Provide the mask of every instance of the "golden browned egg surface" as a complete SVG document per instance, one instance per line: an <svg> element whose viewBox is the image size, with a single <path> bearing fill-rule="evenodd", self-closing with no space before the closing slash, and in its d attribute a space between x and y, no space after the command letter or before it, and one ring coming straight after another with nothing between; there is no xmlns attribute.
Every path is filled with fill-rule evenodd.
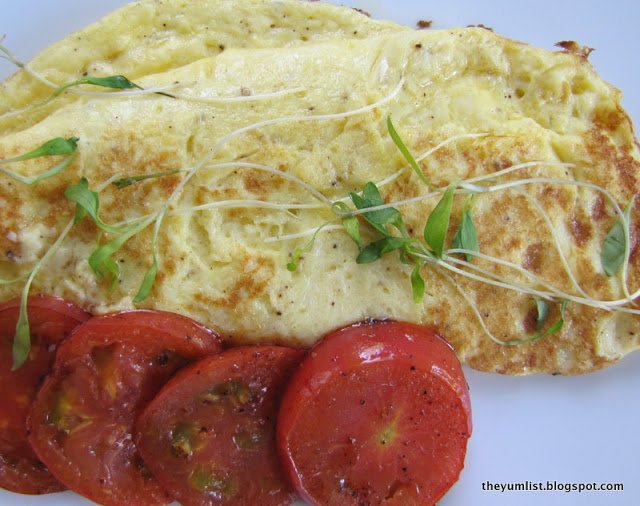
<svg viewBox="0 0 640 506"><path fill-rule="evenodd" d="M140 219L169 207L157 236L158 275L149 297L138 305L132 301L152 260L154 223L130 239L113 257L122 271L116 287L93 272L87 260L96 247L116 237L98 230L88 218L76 225L34 279L32 292L60 295L96 313L141 307L181 312L217 329L231 341L277 341L310 344L337 327L368 318L394 318L432 326L453 344L462 361L477 369L513 374L539 372L584 373L606 366L639 347L637 307L627 299L640 285L634 205L630 205L630 261L614 277L605 275L600 256L605 237L617 219L612 200L623 210L638 190L639 153L630 121L620 105L620 92L601 80L580 51L547 51L509 40L482 28L418 31L370 19L350 9L289 1L233 2L234 8L247 10L244 26L229 22L230 2L212 0L204 18L187 2L142 0L42 52L29 67L58 86L83 76L124 74L145 89L161 88L174 97L151 93L120 95L93 87L81 87L101 95L65 94L41 106L53 90L23 69L3 84L0 102L0 159L17 156L57 136L80 138L76 160L60 174L29 187L0 173L0 278L8 280L27 275L74 216L75 206L64 197L64 190L84 176L94 191L113 176L124 177L181 168L188 170L119 189L109 184L99 193L101 220L111 224ZM421 268L427 290L421 304L413 302L409 267L394 252L371 264L357 265L358 248L344 230L332 204L374 181L388 203L417 197L412 203L398 204L410 233L417 239L440 197L411 170L386 130L389 116L430 181L440 189L458 183L446 245L450 249L465 206L470 204L482 254L463 264L464 256L451 252ZM568 300L561 330L528 344L504 345L536 334L535 293L550 292L548 326L560 319L562 300ZM38 174L52 165L52 158L39 158L10 166L23 174ZM295 249L305 247L316 229L327 222L293 272L286 267ZM0 285L0 300L20 295L21 282ZM472 184L476 190L471 204L466 193Z"/></svg>

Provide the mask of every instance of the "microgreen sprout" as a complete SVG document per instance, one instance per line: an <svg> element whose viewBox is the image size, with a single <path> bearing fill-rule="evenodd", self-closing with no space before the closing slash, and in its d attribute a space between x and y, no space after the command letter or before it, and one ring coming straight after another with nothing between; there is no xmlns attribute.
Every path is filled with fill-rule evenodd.
<svg viewBox="0 0 640 506"><path fill-rule="evenodd" d="M426 288L424 280L421 273L421 265L416 265L413 270L411 274L411 278L412 293L413 299L415 303L419 303L423 300Z"/></svg>
<svg viewBox="0 0 640 506"><path fill-rule="evenodd" d="M111 276L112 281L112 288L119 277L120 271L117 263L111 258L127 241L151 223L156 216L151 215L145 219L130 225L111 225L104 222L99 216L99 196L97 192L90 189L86 178L81 178L77 184L69 186L65 191L65 197L76 204L76 210L74 220L74 225L88 216L101 231L118 236L106 244L98 246L89 258L89 265L96 274L105 277Z"/></svg>
<svg viewBox="0 0 640 506"><path fill-rule="evenodd" d="M108 233L118 233L122 231L121 227L113 226L105 223L99 216L99 197L98 192L90 190L87 179L83 177L77 184L67 187L64 194L67 199L76 204L75 224L79 222L86 216L89 216L100 229Z"/></svg>
<svg viewBox="0 0 640 506"><path fill-rule="evenodd" d="M479 249L477 232L474 224L471 212L471 204L473 200L473 194L467 200L463 209L460 225L453 239L453 248L457 248L466 250L470 252L479 252ZM474 255L470 253L465 253L465 259L470 262Z"/></svg>
<svg viewBox="0 0 640 506"><path fill-rule="evenodd" d="M56 241L48 250L45 254L33 267L22 289L18 316L12 348L12 355L13 363L12 370L15 370L22 366L27 359L31 349L31 338L27 304L31 285L35 277L47 260L54 254L73 226L73 219L65 227Z"/></svg>
<svg viewBox="0 0 640 506"><path fill-rule="evenodd" d="M32 268L22 289L19 310L19 316L17 322L12 349L13 365L12 369L15 370L22 366L27 359L31 349L31 339L27 305L30 289L34 279L38 273L46 263L57 251L73 227L76 223L77 214L65 226L56 240L43 256ZM98 192L105 188L111 181L110 179L98 187Z"/></svg>
<svg viewBox="0 0 640 506"><path fill-rule="evenodd" d="M137 293L133 300L133 302L137 304L142 302L149 296L155 282L158 270L157 248L155 242L152 249L152 264L145 274L145 275Z"/></svg>
<svg viewBox="0 0 640 506"><path fill-rule="evenodd" d="M416 302L420 302L424 296L425 284L421 274L421 268L425 264L425 260L416 256L416 251L427 255L431 254L421 243L410 236L405 225L401 214L395 207L384 207L384 201L376 184L369 182L363 188L362 194L351 192L349 196L357 211L363 211L360 215L368 225L372 227L379 237L365 246L363 245L359 222L356 215L350 214L348 206L342 202L335 203L332 209L341 216L344 228L357 245L359 252L356 258L356 264L366 264L374 262L391 252L398 251L400 261L414 267L410 277L412 288L413 297Z"/></svg>
<svg viewBox="0 0 640 506"><path fill-rule="evenodd" d="M536 329L539 333L541 331L548 316L549 311L549 307L547 302L542 299L535 299L536 308L537 312L536 321Z"/></svg>
<svg viewBox="0 0 640 506"><path fill-rule="evenodd" d="M153 222L156 216L152 214L144 220L124 229L118 236L109 242L98 247L89 257L89 264L94 272L101 276L105 276L110 273L113 275L113 265L110 261L112 256L130 239Z"/></svg>
<svg viewBox="0 0 640 506"><path fill-rule="evenodd" d="M389 115L387 118L387 128L391 138L405 159L423 182L431 189L435 188L435 186L426 176L422 170L406 145L398 133Z"/></svg>
<svg viewBox="0 0 640 506"><path fill-rule="evenodd" d="M118 75L102 77L94 76L87 76L59 85L53 82L34 70L27 64L17 59L4 45L0 44L0 57L9 61L45 85L53 89L53 93L48 98L41 102L33 104L26 108L14 111L0 115L0 119L21 114L47 104L66 91L70 91L77 94L90 94L92 93L74 89L82 85L91 85L118 90L133 90L137 90L143 93L147 92L164 96L171 98L176 98L176 96L168 93L165 90L174 86L151 89L145 89L124 76ZM1 38L0 43L4 40Z"/></svg>
<svg viewBox="0 0 640 506"><path fill-rule="evenodd" d="M444 269L463 277L484 283L530 295L537 305L536 334L519 340L503 341L494 337L484 323L475 303L457 284L449 274L442 273L454 282L456 288L473 308L487 334L496 342L507 345L523 344L533 342L560 331L564 324L566 305L571 302L598 308L640 314L640 310L624 306L640 295L640 290L630 295L626 285L626 273L629 251L628 242L631 204L622 212L611 194L602 187L587 182L543 177L521 179L500 184L498 177L528 167L541 166L574 167L563 162L528 162L449 185L446 189L436 188L429 182L388 117L387 127L394 142L415 172L433 191L429 193L401 201L384 203L377 186L369 181L360 193L350 192L349 197L356 209L352 209L342 200L333 203L332 209L342 221L343 228L356 244L359 251L355 261L360 264L372 263L388 253L399 251L400 262L414 266L410 276L414 301L420 302L425 292L424 280L421 275L421 268L427 264ZM602 193L612 205L619 217L606 238L601 255L603 266L608 275L614 275L622 266L625 298L614 300L601 300L588 296L578 284L560 246L556 231L546 212L532 196L522 191L521 187L533 184L556 184L583 187ZM525 196L542 216L552 236L566 270L578 295L561 290L518 265L480 253L478 235L472 216L472 206L475 195L513 190ZM427 219L423 235L424 243L407 235L398 207L434 198L439 194L441 198ZM459 227L453 237L451 249L445 248L454 196L460 193L469 195L463 207ZM532 282L532 286L513 280L471 263L474 257L514 269ZM560 301L560 319L544 330L550 301ZM363 218L371 233L379 235L371 243L363 245L360 222L357 217ZM384 181L396 180L400 173L395 173ZM291 238L305 236L301 234L290 234ZM451 256L460 253L464 260ZM547 289L535 288L536 284ZM482 187L481 182L490 184ZM487 134L473 135L479 137Z"/></svg>
<svg viewBox="0 0 640 506"><path fill-rule="evenodd" d="M359 223L357 217L349 214L350 210L346 203L338 201L333 204L332 208L337 214L342 215L342 225L347 233L355 243L359 249L362 249L362 240Z"/></svg>
<svg viewBox="0 0 640 506"><path fill-rule="evenodd" d="M157 237L164 219L168 212L170 203L178 197L186 185L196 173L208 167L211 160L223 147L237 137L254 130L271 125L313 121L341 119L365 113L372 110L393 99L400 91L404 83L403 77L391 92L376 102L351 110L339 113L323 114L312 116L288 116L260 121L233 131L228 134L218 141L195 166L189 169L168 198L157 212L151 215L138 225L143 228L155 220L153 240L153 262L152 266L145 276L141 289L138 293L137 299L141 300L151 291L157 267L156 249ZM94 259L94 264L101 265L103 257L110 251L106 250ZM327 199L316 191L314 195L319 195L320 200L327 201ZM207 204L198 207L203 208L209 208ZM310 207L301 204L299 208ZM123 244L113 244L119 248ZM212 203L216 207L216 203Z"/></svg>
<svg viewBox="0 0 640 506"><path fill-rule="evenodd" d="M36 176L25 176L1 167L0 172L27 185L33 185L43 180L58 174L73 162L77 152L77 144L80 138L76 137L67 138L57 137L48 141L36 148L28 152L21 155L6 159L0 161L0 165L24 161L35 158L50 156L69 155L61 161L44 172Z"/></svg>
<svg viewBox="0 0 640 506"><path fill-rule="evenodd" d="M119 189L121 189L134 184L141 181L167 176L182 172L186 172L186 169L173 169L156 173L125 177L117 180L112 183Z"/></svg>
<svg viewBox="0 0 640 506"><path fill-rule="evenodd" d="M142 302L151 293L159 268L157 249L159 232L165 216L228 207L259 207L275 209L306 209L330 206L341 222L342 228L357 246L358 254L355 259L358 264L372 263L392 252L397 252L400 261L412 268L410 276L413 300L422 302L426 289L422 271L427 264L452 279L446 271L480 282L488 283L530 295L536 303L536 335L513 341L493 340L508 345L529 343L560 331L564 324L566 304L570 301L607 309L615 308L631 312L637 310L618 307L628 303L638 294L629 295L626 286L626 271L629 249L629 215L621 214L614 200L610 198L619 216L605 240L602 252L602 264L607 275L614 275L622 266L626 298L614 301L598 301L581 292L582 296L567 294L516 265L479 253L478 233L473 222L471 207L473 195L517 189L527 184L548 183L589 187L610 196L604 189L587 183L549 178L532 178L498 183L500 176L524 167L540 165L567 166L571 164L536 162L529 162L439 188L435 186L418 163L441 147L458 139L485 136L489 134L465 134L447 139L416 159L387 116L387 130L392 140L413 171L429 189L430 193L402 201L385 203L379 189L382 183L367 182L361 192L351 192L346 199L333 202L305 182L286 172L246 162L209 163L223 146L244 133L271 125L293 122L335 120L370 111L389 101L401 90L404 80L400 80L396 88L377 102L343 113L284 117L261 121L234 131L224 137L193 167L186 169L174 169L156 173L123 177L112 183L120 189L145 180L180 173L186 173L162 207L151 214L120 224L106 224L99 216L98 191L92 191L86 178L66 189L65 196L76 205L76 215L53 246L58 245L74 225L88 216L102 232L116 236L108 242L98 246L89 258L90 267L101 276L110 275L114 285L120 274L118 264L112 257L128 240L151 224L155 222L152 241L152 262L134 299L134 303ZM188 208L169 210L170 205L179 195L192 176L202 169L234 165L276 173L299 184L319 200L320 204L290 204L245 200L212 202ZM24 362L29 351L29 331L26 310L26 296L34 276L55 248L52 247L32 270L24 288L14 347L14 367ZM124 76L96 77L88 76L59 86L40 78L41 82L55 88L50 100L83 84L122 90L143 90ZM398 207L435 198L440 199L427 218L421 239L412 237L407 230ZM474 258L513 268L528 278L531 285L510 280L472 263ZM310 241L302 247L295 249L287 266L290 272L296 271L303 256L311 250L320 230L335 230L339 225L326 223L314 230ZM463 208L459 227L452 239L451 250L446 245L454 199L460 194L470 195ZM547 327L550 303L560 302L560 319ZM484 329L489 332L473 302L456 283L457 288L472 306ZM264 95L272 97L285 95L303 90L293 89ZM32 152L0 163L26 160ZM399 171L384 181L391 182L399 177ZM152 91L173 98L177 97L160 91ZM301 234L290 234L287 238L303 237ZM45 173L49 177L55 174L51 169ZM0 46L9 60L12 56ZM48 154L66 154L52 150ZM75 146L68 154L75 155ZM366 227L366 234L362 234L361 227ZM19 64L33 75L38 75ZM565 260L565 270L570 270Z"/></svg>
<svg viewBox="0 0 640 506"><path fill-rule="evenodd" d="M145 89L122 75L115 75L106 77L86 76L81 78L61 85L57 87L47 101L52 100L71 88L77 87L81 85L91 85L118 90L128 90L135 89L143 91ZM171 98L175 98L175 96L162 91L154 91L155 94L166 96Z"/></svg>
<svg viewBox="0 0 640 506"><path fill-rule="evenodd" d="M554 334L560 332L564 325L566 308L568 302L564 299L560 304L560 318L543 331L549 312L548 304L544 301L540 300L536 300L537 315L536 324L536 331L534 335L519 339L507 341L498 340L500 344L511 346L533 343L534 342Z"/></svg>
<svg viewBox="0 0 640 506"><path fill-rule="evenodd" d="M326 224L318 228L313 235L308 243L304 246L300 248L296 248L291 255L291 259L289 263L287 263L287 268L290 272L294 272L298 269L299 263L303 256L311 251L317 236Z"/></svg>
<svg viewBox="0 0 640 506"><path fill-rule="evenodd" d="M432 249L436 257L441 258L443 253L446 236L449 226L450 218L452 210L455 185L449 185L441 199L428 217L424 230L424 237L425 241Z"/></svg>
<svg viewBox="0 0 640 506"><path fill-rule="evenodd" d="M623 217L616 220L606 236L603 243L601 253L601 262L606 275L610 277L616 274L622 266L626 258L628 249L626 227L623 218L628 224L632 207L630 203L626 209Z"/></svg>

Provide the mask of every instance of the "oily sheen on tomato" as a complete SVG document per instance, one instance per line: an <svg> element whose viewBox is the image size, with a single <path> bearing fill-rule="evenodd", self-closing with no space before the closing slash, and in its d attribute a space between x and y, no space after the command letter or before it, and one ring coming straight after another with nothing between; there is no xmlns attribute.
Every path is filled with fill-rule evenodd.
<svg viewBox="0 0 640 506"><path fill-rule="evenodd" d="M292 370L297 367L303 354L300 350L279 346L251 346L231 349L204 359L181 371L165 386L143 412L137 424L137 445L148 466L161 484L182 504L189 506L201 506L215 504L241 506L271 506L291 504L293 495L291 487L286 480L279 464L275 447L275 424L281 395Z"/></svg>
<svg viewBox="0 0 640 506"><path fill-rule="evenodd" d="M220 341L217 335L190 319L176 314L153 311L131 311L93 318L80 327L59 348L52 373L39 391L29 415L30 442L38 455L58 480L74 491L100 504L118 506L149 506L169 503L171 499L149 472L134 446L132 432L135 418L175 371L191 361L220 350Z"/></svg>
<svg viewBox="0 0 640 506"><path fill-rule="evenodd" d="M12 346L20 308L20 300L14 300L0 305L0 487L16 492L27 494L40 494L58 491L65 488L49 472L32 450L27 441L26 422L27 412L38 388L46 374L50 371L54 358L57 345L78 325L88 319L89 315L76 306L58 298L41 296L33 296L28 299L27 310L30 325L31 349L28 358L20 368L12 371Z"/></svg>
<svg viewBox="0 0 640 506"><path fill-rule="evenodd" d="M385 321L364 323L345 328L329 335L314 348L293 376L283 398L278 422L277 445L287 474L305 500L314 505L433 505L455 483L463 467L467 442L471 432L471 413L467 385L457 358L449 344L428 329L400 322Z"/></svg>

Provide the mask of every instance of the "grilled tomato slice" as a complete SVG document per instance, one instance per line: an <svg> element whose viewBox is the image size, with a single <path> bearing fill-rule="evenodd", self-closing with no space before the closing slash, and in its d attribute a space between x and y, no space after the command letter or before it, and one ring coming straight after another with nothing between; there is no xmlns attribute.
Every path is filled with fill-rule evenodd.
<svg viewBox="0 0 640 506"><path fill-rule="evenodd" d="M240 506L270 506L291 504L293 496L292 488L285 479L278 460L275 447L275 425L281 396L291 372L300 362L302 351L280 346L251 346L231 349L217 355L203 359L180 372L166 385L144 411L137 424L137 445L143 457L158 480L181 503L188 506L217 504Z"/></svg>
<svg viewBox="0 0 640 506"><path fill-rule="evenodd" d="M428 329L405 323L384 321L359 324L332 333L314 347L292 378L285 392L279 414L277 434L277 446L288 476L304 499L315 505L358 505L363 504L432 505L453 485L462 469L471 428L470 403L466 381L456 355L448 343Z"/></svg>
<svg viewBox="0 0 640 506"><path fill-rule="evenodd" d="M220 351L220 340L216 334L186 317L170 313L151 311L130 311L92 318L76 330L59 348L52 372L39 391L30 411L28 422L31 445L56 478L70 489L95 502L108 506L149 506L169 503L171 498L154 479L136 449L132 433L135 418L174 373L190 361Z"/></svg>
<svg viewBox="0 0 640 506"><path fill-rule="evenodd" d="M20 300L14 300L0 305L0 386L0 468L0 487L19 493L30 494L41 494L63 490L64 486L53 477L32 450L27 440L26 419L29 408L37 390L45 376L50 371L54 358L57 345L77 326L89 318L89 314L72 304L58 298L45 296L33 296L28 299L27 306L31 335L31 350L27 360L18 370L12 371L12 345L19 313Z"/></svg>

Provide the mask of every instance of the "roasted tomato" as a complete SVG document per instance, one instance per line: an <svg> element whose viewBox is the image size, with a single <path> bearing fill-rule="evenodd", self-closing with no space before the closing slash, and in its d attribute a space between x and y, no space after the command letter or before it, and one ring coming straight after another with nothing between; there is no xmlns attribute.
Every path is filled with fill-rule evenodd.
<svg viewBox="0 0 640 506"><path fill-rule="evenodd" d="M303 351L277 346L252 346L232 349L200 361L182 371L166 385L144 411L137 425L137 442L140 452L157 479L181 503L189 506L215 504L260 506L291 504L293 493L281 470L275 448L275 423L282 392L293 368L299 364Z"/></svg>
<svg viewBox="0 0 640 506"><path fill-rule="evenodd" d="M59 348L52 373L39 391L29 415L30 442L38 455L57 479L69 488L100 504L117 506L130 505L140 506L166 504L171 499L152 476L139 455L133 442L132 430L135 417L176 370L188 362L220 350L220 341L217 335L188 318L174 314L151 311L132 311L93 318L80 327Z"/></svg>
<svg viewBox="0 0 640 506"><path fill-rule="evenodd" d="M305 500L316 505L359 505L363 504L432 505L453 485L462 469L471 428L470 404L467 386L461 367L453 350L445 341L427 329L404 323L386 321L351 326L329 335L314 348L293 376L284 395L279 415L277 434L278 449L289 477Z"/></svg>
<svg viewBox="0 0 640 506"><path fill-rule="evenodd" d="M58 491L65 488L49 472L31 449L27 441L26 422L27 413L33 398L45 375L50 371L54 358L57 345L78 325L89 318L89 315L76 306L58 298L39 296L29 297L27 308L31 333L31 349L28 359L19 369L12 371L12 345L19 313L20 300L16 300L0 305L0 386L0 468L0 487L16 492L28 494L40 494Z"/></svg>

